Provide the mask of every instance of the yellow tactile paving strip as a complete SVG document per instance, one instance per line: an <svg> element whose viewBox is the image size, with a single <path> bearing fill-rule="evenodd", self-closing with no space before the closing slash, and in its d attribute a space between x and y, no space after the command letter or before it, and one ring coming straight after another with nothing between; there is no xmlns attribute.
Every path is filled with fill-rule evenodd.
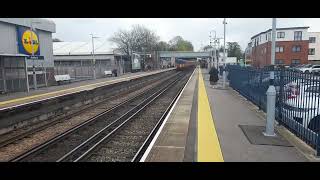
<svg viewBox="0 0 320 180"><path fill-rule="evenodd" d="M202 75L201 70L199 67L198 96L198 113L197 117L198 123L197 122L198 128L198 138L197 157L197 161L200 162L224 162L224 161L219 141L215 127L210 107L210 103L209 103L205 87L204 81Z"/></svg>

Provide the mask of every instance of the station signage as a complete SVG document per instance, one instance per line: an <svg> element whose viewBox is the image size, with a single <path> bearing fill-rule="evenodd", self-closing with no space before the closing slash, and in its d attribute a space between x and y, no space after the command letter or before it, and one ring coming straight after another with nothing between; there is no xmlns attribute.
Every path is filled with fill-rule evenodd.
<svg viewBox="0 0 320 180"><path fill-rule="evenodd" d="M27 56L26 59L29 60L44 60L44 56Z"/></svg>
<svg viewBox="0 0 320 180"><path fill-rule="evenodd" d="M40 54L40 47L39 38L37 32L30 30L29 28L18 26L17 28L18 46L18 51L20 54L31 55L32 55L32 51L34 55L39 56ZM34 43L31 43L31 39L32 41Z"/></svg>

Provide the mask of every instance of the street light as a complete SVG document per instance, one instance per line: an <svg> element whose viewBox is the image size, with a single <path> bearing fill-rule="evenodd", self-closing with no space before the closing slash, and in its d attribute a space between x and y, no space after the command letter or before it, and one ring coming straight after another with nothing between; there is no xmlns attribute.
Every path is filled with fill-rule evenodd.
<svg viewBox="0 0 320 180"><path fill-rule="evenodd" d="M94 38L100 38L98 37L93 36L93 34L90 34L92 38L92 52L93 66L93 79L96 79L96 75L95 62L94 46Z"/></svg>
<svg viewBox="0 0 320 180"><path fill-rule="evenodd" d="M37 88L37 86L36 74L35 69L35 60L33 56L34 56L34 48L33 37L33 33L32 33L34 29L33 26L33 24L41 24L41 22L35 22L31 20L30 30L30 34L31 46L32 51L33 67L33 81L35 91Z"/></svg>
<svg viewBox="0 0 320 180"><path fill-rule="evenodd" d="M226 37L225 39L226 33L226 27L227 21L226 23L226 19L225 17L223 22L224 26L224 39L223 54L223 59L224 63L223 74L223 88L225 88L226 76L225 68L226 64L225 60L226 61L225 51L225 47Z"/></svg>
<svg viewBox="0 0 320 180"><path fill-rule="evenodd" d="M272 35L271 54L271 67L272 69L270 73L270 84L266 94L267 94L267 109L266 130L262 133L266 136L276 136L275 132L274 134L274 129L275 111L276 91L274 84L274 69L275 55L275 51L276 31L276 18L272 18Z"/></svg>
<svg viewBox="0 0 320 180"><path fill-rule="evenodd" d="M211 40L212 35L211 37L211 32L214 32L215 33L214 38L214 43L213 47L214 55L214 59L212 56L212 62L210 64L211 68L213 66L213 62L215 58L216 60L216 51L215 47L216 43L215 44L216 40L216 31L215 30L211 30L210 33L210 47L212 47L211 42L212 38Z"/></svg>

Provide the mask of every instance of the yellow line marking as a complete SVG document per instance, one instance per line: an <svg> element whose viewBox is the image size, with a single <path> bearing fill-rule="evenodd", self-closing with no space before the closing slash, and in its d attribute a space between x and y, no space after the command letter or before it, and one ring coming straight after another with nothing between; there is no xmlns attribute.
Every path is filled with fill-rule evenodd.
<svg viewBox="0 0 320 180"><path fill-rule="evenodd" d="M202 75L200 68L199 67L199 72L198 95L198 158L197 156L198 162L224 162L224 161L218 138L215 127L211 112L210 106L207 95Z"/></svg>
<svg viewBox="0 0 320 180"><path fill-rule="evenodd" d="M98 85L102 84L107 85L111 83L112 82L121 80L126 79L130 79L146 75L150 75L148 74L140 74L138 75L127 77L111 80L95 83L72 88L60 90L52 92L41 94L36 95L28 96L21 98L14 99L1 102L0 101L0 106L21 101L37 98L46 96L51 95L57 94L74 90L80 90L78 91L73 91L75 92L73 93L78 92L81 90L88 90L90 89L87 87L92 87ZM88 89L82 89L84 88L88 88ZM63 95L65 94L60 94ZM150 74L152 74L151 72ZM100 86L96 86L98 87Z"/></svg>

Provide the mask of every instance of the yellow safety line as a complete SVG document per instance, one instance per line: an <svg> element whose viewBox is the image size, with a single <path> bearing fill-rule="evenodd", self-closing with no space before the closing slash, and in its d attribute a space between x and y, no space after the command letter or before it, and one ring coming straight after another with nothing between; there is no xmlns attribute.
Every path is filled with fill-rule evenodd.
<svg viewBox="0 0 320 180"><path fill-rule="evenodd" d="M210 106L207 95L202 75L200 68L199 67L199 72L198 95L198 147L197 158L198 162L224 162L224 161L218 138L215 127L211 112Z"/></svg>
<svg viewBox="0 0 320 180"><path fill-rule="evenodd" d="M124 79L131 79L137 77L139 77L144 75L146 74L139 74L139 75L128 77L121 78L112 80L105 81L97 83L86 85L81 86L73 88L66 89L52 92L41 94L36 95L28 96L21 98L14 99L1 102L0 101L0 105L3 105L17 102L25 100L32 99L45 96L56 94L73 90L77 90L77 89L81 90L81 89L86 87L95 86L101 84L108 84L114 81L118 81ZM76 91L75 91L73 92L78 92ZM63 95L62 93L61 95Z"/></svg>

